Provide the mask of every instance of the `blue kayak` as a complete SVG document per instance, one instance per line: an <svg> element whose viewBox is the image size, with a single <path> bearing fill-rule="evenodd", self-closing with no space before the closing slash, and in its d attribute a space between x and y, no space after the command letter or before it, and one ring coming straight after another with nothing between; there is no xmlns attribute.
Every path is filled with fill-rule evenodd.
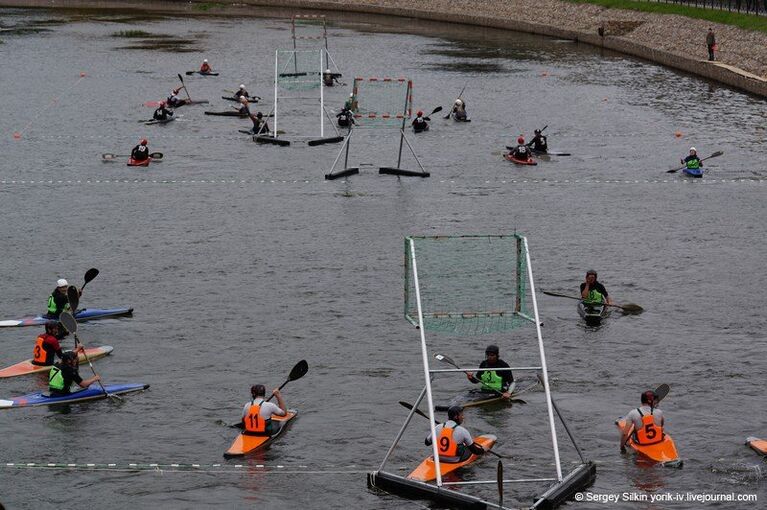
<svg viewBox="0 0 767 510"><path fill-rule="evenodd" d="M130 316L133 312L133 308L120 308L100 309L95 308L91 309L84 309L78 310L75 314L75 318L78 322L82 322L92 320L125 316ZM6 320L0 321L0 327L17 327L45 325L49 321L56 319L39 315L37 316L29 316L18 319Z"/></svg>
<svg viewBox="0 0 767 510"><path fill-rule="evenodd" d="M106 398L106 396L98 384L94 384L89 387L66 395L53 397L41 392L37 392L22 396L12 398L8 400L0 399L0 409L5 409L47 405L76 403L91 400ZM109 394L121 394L145 390L150 387L148 384L111 384L104 387Z"/></svg>
<svg viewBox="0 0 767 510"><path fill-rule="evenodd" d="M683 171L684 175L691 177L698 178L702 178L703 176L703 170L702 168L692 169L688 168L684 168Z"/></svg>

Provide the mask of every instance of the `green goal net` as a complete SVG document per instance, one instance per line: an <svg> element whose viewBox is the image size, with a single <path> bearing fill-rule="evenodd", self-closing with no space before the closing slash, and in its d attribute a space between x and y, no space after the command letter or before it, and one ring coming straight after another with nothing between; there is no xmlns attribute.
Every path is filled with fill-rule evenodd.
<svg viewBox="0 0 767 510"><path fill-rule="evenodd" d="M282 89L293 91L319 89L322 84L321 80L323 60L321 49L299 50L276 50L275 79L275 86Z"/></svg>
<svg viewBox="0 0 767 510"><path fill-rule="evenodd" d="M525 238L518 234L493 236L457 236L405 237L405 318L414 325L419 325L416 291L416 284L420 292L424 329L463 335L478 335L513 329L534 321L526 307L527 258Z"/></svg>

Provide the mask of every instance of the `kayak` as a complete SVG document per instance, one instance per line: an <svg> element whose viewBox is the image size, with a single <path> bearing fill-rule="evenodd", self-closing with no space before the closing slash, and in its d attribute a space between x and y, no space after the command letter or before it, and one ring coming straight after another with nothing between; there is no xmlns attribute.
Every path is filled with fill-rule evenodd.
<svg viewBox="0 0 767 510"><path fill-rule="evenodd" d="M166 124L170 122L175 120L175 117L169 117L169 118L162 120L156 119L152 119L143 123L146 125L158 125Z"/></svg>
<svg viewBox="0 0 767 510"><path fill-rule="evenodd" d="M264 435L239 434L230 447L224 454L224 458L229 458L240 457L267 447L286 430L296 415L298 411L290 409L284 417L275 416L271 419L277 422L281 422L279 430L274 434L270 436Z"/></svg>
<svg viewBox="0 0 767 510"><path fill-rule="evenodd" d="M513 400L518 398L522 394L526 393L538 386L540 381L536 380L521 389L513 389L510 400L506 400L502 396L492 392L485 392L475 389L452 399L448 405L435 405L435 412L446 412L451 406L472 407L501 404L504 405L514 405Z"/></svg>
<svg viewBox="0 0 767 510"><path fill-rule="evenodd" d="M436 472L433 457L429 456L414 470L406 477L409 479L426 482L436 479ZM440 472L443 477L447 474L452 472L462 467L471 464L480 457L472 453L466 460L455 463L450 463L440 462ZM487 434L479 436L475 438L475 442L483 447L487 450L491 449L497 440L496 436Z"/></svg>
<svg viewBox="0 0 767 510"><path fill-rule="evenodd" d="M121 308L99 309L94 308L92 309L84 309L78 310L75 314L75 319L79 322L132 315L134 308ZM0 321L0 327L14 327L37 326L45 325L48 322L56 319L39 315L37 316L28 316L20 319L8 320L4 320Z"/></svg>
<svg viewBox="0 0 767 510"><path fill-rule="evenodd" d="M187 71L185 75L189 75L198 74L202 76L219 76L219 72L213 72L193 71Z"/></svg>
<svg viewBox="0 0 767 510"><path fill-rule="evenodd" d="M467 118L459 118L454 115L453 118L455 122L471 122L471 119Z"/></svg>
<svg viewBox="0 0 767 510"><path fill-rule="evenodd" d="M249 113L242 113L238 111L230 110L232 111L205 111L204 113L205 115L220 116L236 117L245 118L249 117Z"/></svg>
<svg viewBox="0 0 767 510"><path fill-rule="evenodd" d="M107 397L98 384L94 384L89 387L63 396L51 396L42 392L37 392L22 396L12 398L8 400L0 399L0 409L5 409L38 406L48 405L78 403L84 401L101 399ZM112 384L104 386L108 394L116 395L145 390L150 387L148 384Z"/></svg>
<svg viewBox="0 0 767 510"><path fill-rule="evenodd" d="M512 156L511 153L505 153L504 156L505 159L519 165L537 165L537 162L531 158L532 159L526 160L524 160L518 159Z"/></svg>
<svg viewBox="0 0 767 510"><path fill-rule="evenodd" d="M138 161L130 157L127 163L127 166L138 167L147 167L150 163L152 159L151 157L150 157L145 160Z"/></svg>
<svg viewBox="0 0 767 510"><path fill-rule="evenodd" d="M179 103L170 107L174 108L178 108L185 105L209 104L209 100L194 100L186 99L182 101L184 102Z"/></svg>
<svg viewBox="0 0 767 510"><path fill-rule="evenodd" d="M754 437L748 437L746 443L750 447L757 452L763 455L767 456L767 440L761 439Z"/></svg>
<svg viewBox="0 0 767 510"><path fill-rule="evenodd" d="M703 169L701 168L694 169L688 168L684 168L683 171L683 175L685 175L689 177L698 178L702 178L703 176Z"/></svg>
<svg viewBox="0 0 767 510"><path fill-rule="evenodd" d="M235 102L240 102L240 98L232 96L221 96L222 99ZM262 98L255 96L251 96L253 97L246 97L249 103L256 103Z"/></svg>
<svg viewBox="0 0 767 510"><path fill-rule="evenodd" d="M583 318L587 325L592 326L599 326L604 318L608 316L610 312L608 307L603 304L587 304L581 300L577 305L579 315Z"/></svg>
<svg viewBox="0 0 767 510"><path fill-rule="evenodd" d="M50 365L46 366L34 365L31 359L29 359L0 370L0 378L4 378L13 377L42 372L46 372L52 369ZM111 353L114 348L111 346L101 346L99 347L87 348L85 353L91 361L101 358ZM85 355L81 353L77 356L80 362L85 362Z"/></svg>
<svg viewBox="0 0 767 510"><path fill-rule="evenodd" d="M428 124L423 128L415 128L417 127L413 126L413 131L416 133L424 132L429 130L429 128Z"/></svg>
<svg viewBox="0 0 767 510"><path fill-rule="evenodd" d="M542 151L534 149L531 148L531 152L536 155L560 156L571 156L571 153L565 152L560 152L545 150L547 151Z"/></svg>
<svg viewBox="0 0 767 510"><path fill-rule="evenodd" d="M632 434L627 443L641 458L670 467L682 467L683 462L679 458L675 444L673 440L669 434L665 433L662 442L650 445L639 445L634 442ZM619 430L623 430L625 423L625 419L620 417L615 423Z"/></svg>

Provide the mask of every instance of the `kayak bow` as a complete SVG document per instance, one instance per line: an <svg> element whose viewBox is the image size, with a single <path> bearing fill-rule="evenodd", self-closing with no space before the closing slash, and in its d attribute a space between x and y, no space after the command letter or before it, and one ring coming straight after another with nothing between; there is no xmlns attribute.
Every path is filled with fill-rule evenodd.
<svg viewBox="0 0 767 510"><path fill-rule="evenodd" d="M527 160L523 160L513 157L511 153L505 153L504 156L505 159L519 165L537 165L537 162L531 158L531 159Z"/></svg>
<svg viewBox="0 0 767 510"><path fill-rule="evenodd" d="M264 435L255 435L240 433L229 448L224 454L224 458L231 458L240 457L268 447L271 443L285 431L296 415L298 411L290 409L284 417L274 416L271 419L276 422L280 422L280 428L276 433L270 436Z"/></svg>
<svg viewBox="0 0 767 510"><path fill-rule="evenodd" d="M748 437L746 443L750 447L755 451L762 455L767 456L767 440L761 439L754 437Z"/></svg>
<svg viewBox="0 0 767 510"><path fill-rule="evenodd" d="M0 378L4 378L13 377L48 371L51 369L51 365L43 366L33 364L31 358L0 370ZM103 346L86 349L86 354L90 360L95 360L103 357L111 353L114 348L111 346ZM81 363L85 361L85 355L79 352L78 359Z"/></svg>
<svg viewBox="0 0 767 510"><path fill-rule="evenodd" d="M122 308L100 309L82 309L77 311L74 316L78 322L125 316L131 316L133 312L133 308ZM45 325L47 322L56 320L56 319L39 315L37 316L28 316L20 319L0 321L0 327L14 327L37 326Z"/></svg>
<svg viewBox="0 0 767 510"><path fill-rule="evenodd" d="M599 326L604 318L609 317L609 308L600 303L596 303L588 304L581 301L577 303L577 309L579 314L584 320L588 326Z"/></svg>

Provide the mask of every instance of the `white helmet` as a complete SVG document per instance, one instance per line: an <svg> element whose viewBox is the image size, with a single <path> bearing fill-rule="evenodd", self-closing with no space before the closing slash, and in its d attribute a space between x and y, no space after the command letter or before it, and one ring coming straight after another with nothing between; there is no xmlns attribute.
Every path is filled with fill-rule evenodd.
<svg viewBox="0 0 767 510"><path fill-rule="evenodd" d="M57 280L57 287L68 287L68 282L67 280L62 278Z"/></svg>
<svg viewBox="0 0 767 510"><path fill-rule="evenodd" d="M245 85L244 84L240 84L239 87L241 89L245 89Z"/></svg>
<svg viewBox="0 0 767 510"><path fill-rule="evenodd" d="M349 97L352 98L354 97L354 93L352 93L354 92L350 93Z"/></svg>
<svg viewBox="0 0 767 510"><path fill-rule="evenodd" d="M695 147L690 147L689 151L692 152L697 152Z"/></svg>
<svg viewBox="0 0 767 510"><path fill-rule="evenodd" d="M456 99L455 104L457 106L459 106L463 104L461 99Z"/></svg>
<svg viewBox="0 0 767 510"><path fill-rule="evenodd" d="M329 74L330 72L331 74L331 71L328 67L325 72Z"/></svg>
<svg viewBox="0 0 767 510"><path fill-rule="evenodd" d="M204 63L208 63L208 60L206 59L203 60Z"/></svg>

